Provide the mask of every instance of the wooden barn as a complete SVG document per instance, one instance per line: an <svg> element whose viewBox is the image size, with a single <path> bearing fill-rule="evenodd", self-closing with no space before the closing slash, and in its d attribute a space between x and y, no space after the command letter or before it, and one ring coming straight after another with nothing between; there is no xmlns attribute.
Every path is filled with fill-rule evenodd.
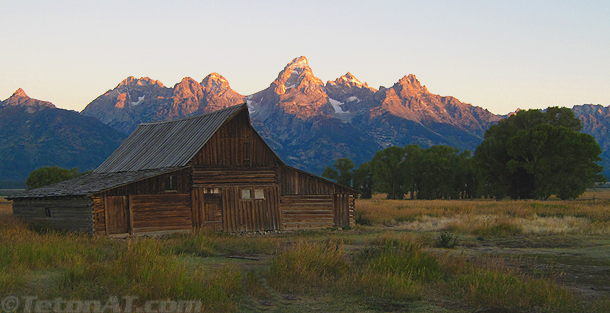
<svg viewBox="0 0 610 313"><path fill-rule="evenodd" d="M13 214L33 223L75 231L81 231L103 236L118 236L186 231L200 228L232 232L271 231L354 226L354 190L286 165L270 148L251 125L247 105L241 105L198 116L174 121L141 124L111 156L91 174L8 197L13 201Z"/></svg>

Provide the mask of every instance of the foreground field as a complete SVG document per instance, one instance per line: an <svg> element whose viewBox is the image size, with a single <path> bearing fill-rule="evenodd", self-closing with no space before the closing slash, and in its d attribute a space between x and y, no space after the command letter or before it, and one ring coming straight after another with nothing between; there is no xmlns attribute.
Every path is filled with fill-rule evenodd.
<svg viewBox="0 0 610 313"><path fill-rule="evenodd" d="M588 192L577 201L501 201L485 200L463 201L423 201L357 200L358 226L349 230L331 229L293 233L251 234L194 233L158 238L138 238L115 240L31 229L11 216L10 202L0 199L0 301L11 295L21 299L21 310L27 296L45 299L99 300L103 306L109 296L117 296L123 308L126 304L125 296L133 297L135 307L143 308L147 300L200 300L204 310L214 312L346 312L608 312L610 296L610 192ZM168 311L180 311L175 307L167 307Z"/></svg>

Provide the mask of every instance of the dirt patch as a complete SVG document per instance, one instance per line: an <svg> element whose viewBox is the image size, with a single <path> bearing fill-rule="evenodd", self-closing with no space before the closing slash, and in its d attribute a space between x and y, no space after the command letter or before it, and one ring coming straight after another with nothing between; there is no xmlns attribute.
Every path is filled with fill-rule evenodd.
<svg viewBox="0 0 610 313"><path fill-rule="evenodd" d="M522 236L480 241L472 241L467 245L461 246L458 250L462 253L466 253L470 255L491 255L504 258L509 266L525 274L535 277L549 277L573 290L582 297L591 299L610 298L610 286L607 282L610 278L610 240L599 236L577 235L550 235L546 236Z"/></svg>
<svg viewBox="0 0 610 313"><path fill-rule="evenodd" d="M547 248L572 248L582 246L583 242L583 239L576 237L539 236L518 236L520 237L503 238L495 240L495 244L499 247L510 248L526 248L530 249Z"/></svg>

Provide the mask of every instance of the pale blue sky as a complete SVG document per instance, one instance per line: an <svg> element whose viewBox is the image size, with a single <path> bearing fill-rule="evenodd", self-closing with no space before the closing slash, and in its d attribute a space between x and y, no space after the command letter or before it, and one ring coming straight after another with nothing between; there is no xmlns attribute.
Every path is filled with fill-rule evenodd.
<svg viewBox="0 0 610 313"><path fill-rule="evenodd" d="M172 87L186 75L200 81L212 71L222 74L237 92L247 95L266 88L289 61L301 55L306 56L315 75L324 81L333 80L349 71L362 81L376 88L383 86L390 87L404 75L413 74L434 94L449 95L501 115L517 109L540 108L591 103L610 105L610 1L357 1L236 1L46 1L20 0L0 2L0 99L6 99L21 86L30 97L50 101L59 107L80 111L91 101L129 76L148 76Z"/></svg>

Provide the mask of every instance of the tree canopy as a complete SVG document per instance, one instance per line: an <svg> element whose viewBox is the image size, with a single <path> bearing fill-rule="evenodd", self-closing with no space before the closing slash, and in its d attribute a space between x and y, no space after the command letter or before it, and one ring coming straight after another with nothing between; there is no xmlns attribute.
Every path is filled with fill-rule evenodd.
<svg viewBox="0 0 610 313"><path fill-rule="evenodd" d="M57 166L52 167L45 167L32 171L26 181L26 186L30 189L38 188L59 182L75 178L82 175L77 168L70 169L60 168Z"/></svg>
<svg viewBox="0 0 610 313"><path fill-rule="evenodd" d="M475 151L475 161L486 193L499 198L506 196L516 199L546 199L554 194L563 199L576 198L596 182L602 182L606 179L601 175L602 167L596 163L600 158L601 149L595 140L591 135L580 133L582 127L580 121L569 108L550 107L544 112L540 110L521 111L491 127L487 130L484 140Z"/></svg>
<svg viewBox="0 0 610 313"><path fill-rule="evenodd" d="M341 158L336 161L334 165L335 169L329 166L324 171L322 175L323 177L328 178L334 180L338 183L348 187L352 186L352 170L355 166L353 162L348 158Z"/></svg>
<svg viewBox="0 0 610 313"><path fill-rule="evenodd" d="M580 120L576 118L572 110L567 108L551 107L546 110L524 110L501 121L487 130L483 142L477 147L474 158L468 150L461 152L456 148L445 146L433 146L425 150L414 144L403 147L392 146L377 152L371 161L362 164L353 171L354 163L346 158L337 160L333 168L329 167L325 170L323 176L359 190L362 198L370 198L373 191L387 194L387 199L402 199L407 194L412 199L452 199L491 196L498 198L510 197L516 199L546 199L553 195L566 199L576 198L597 182L605 182L606 178L601 175L602 167L597 164L601 150L593 136L579 132L582 128Z"/></svg>

